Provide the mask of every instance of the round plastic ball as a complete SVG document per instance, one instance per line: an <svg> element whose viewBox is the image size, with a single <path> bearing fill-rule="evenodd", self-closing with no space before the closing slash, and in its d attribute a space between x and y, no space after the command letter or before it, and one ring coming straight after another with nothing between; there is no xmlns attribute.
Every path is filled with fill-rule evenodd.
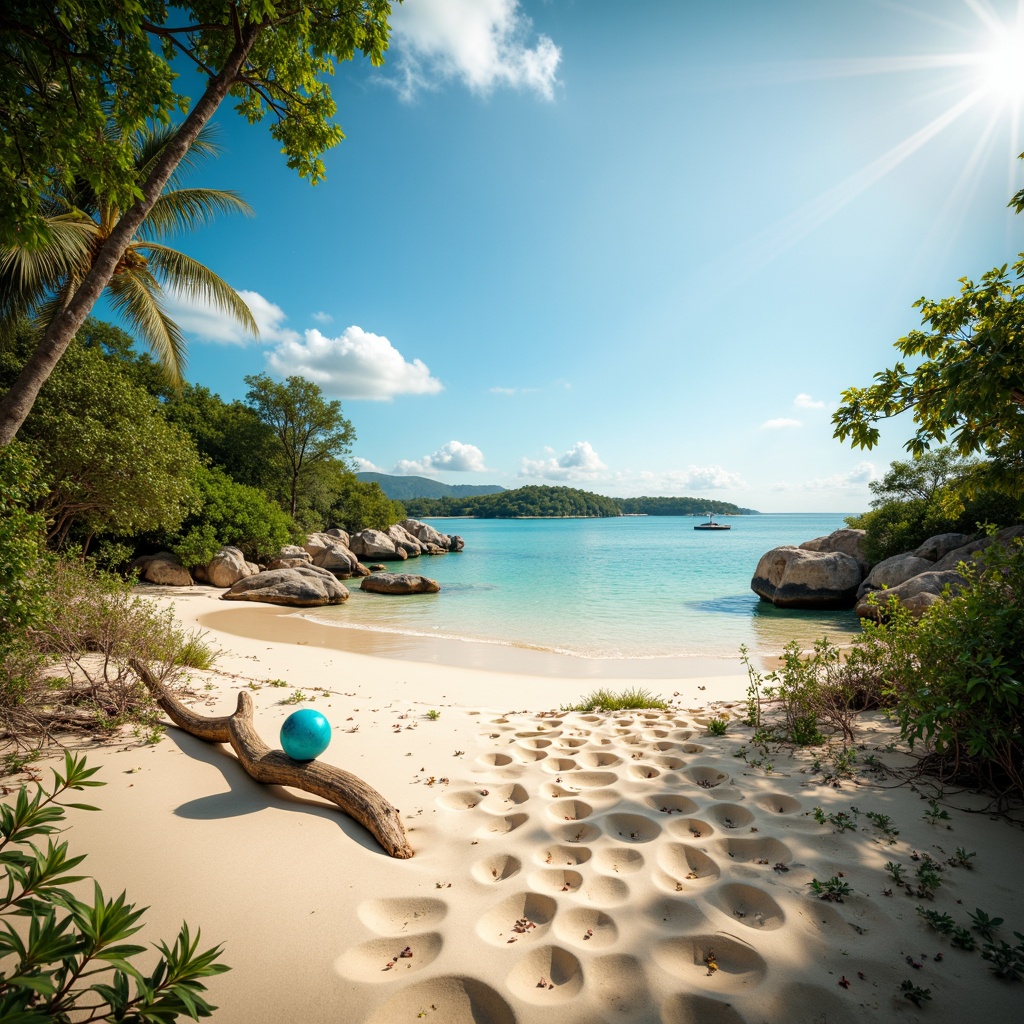
<svg viewBox="0 0 1024 1024"><path fill-rule="evenodd" d="M325 717L317 711L307 708L293 712L283 723L280 734L281 745L287 756L296 761L311 761L320 755L329 745L331 738L331 726Z"/></svg>

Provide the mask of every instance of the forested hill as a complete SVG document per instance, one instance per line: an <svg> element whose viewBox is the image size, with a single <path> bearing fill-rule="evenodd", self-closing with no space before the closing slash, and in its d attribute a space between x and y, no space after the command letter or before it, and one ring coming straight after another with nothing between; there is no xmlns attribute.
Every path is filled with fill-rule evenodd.
<svg viewBox="0 0 1024 1024"><path fill-rule="evenodd" d="M618 499L567 487L527 486L518 489L482 496L462 498L454 497L402 499L408 513L412 518L455 516L482 518L503 518L612 517L627 514L673 515L703 514L708 511L717 514L746 514L754 512L725 502L691 498L640 498Z"/></svg>
<svg viewBox="0 0 1024 1024"><path fill-rule="evenodd" d="M452 485L420 476L397 476L373 472L360 472L355 475L360 482L377 483L389 499L405 502L409 499L422 498L436 499L445 497L462 498L502 492L506 489L497 484L477 485L462 484Z"/></svg>

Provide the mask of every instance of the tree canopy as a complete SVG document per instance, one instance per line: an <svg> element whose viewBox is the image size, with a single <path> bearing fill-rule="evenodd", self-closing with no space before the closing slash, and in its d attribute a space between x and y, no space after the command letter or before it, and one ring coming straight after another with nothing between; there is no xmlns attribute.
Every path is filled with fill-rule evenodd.
<svg viewBox="0 0 1024 1024"><path fill-rule="evenodd" d="M972 487L987 484L1014 496L1024 494L1024 284L1024 254L1009 273L1006 265L987 272L978 283L963 277L959 295L938 301L922 298L914 305L922 311L923 330L914 330L895 344L905 358L921 359L912 369L903 360L874 376L875 383L865 388L852 387L842 393L842 403L833 416L836 437L868 450L879 442L878 422L909 411L918 429L905 446L916 457L948 440L958 456L985 455L989 461L969 478Z"/></svg>
<svg viewBox="0 0 1024 1024"><path fill-rule="evenodd" d="M90 269L46 331L15 384L0 401L0 445L9 443L25 420L38 392L116 271L128 247L197 136L229 94L236 102L235 109L252 124L272 114L271 130L290 166L314 183L325 174L321 154L342 139L328 82L336 61L351 60L358 51L379 66L389 42L389 0L342 0L284 5L271 0L196 0L170 7L154 0L114 5L95 0L73 0L56 8L37 0L13 0L0 23L0 108L6 128L0 150L0 243L41 244L50 240L43 213L46 198L56 186L82 176L121 200L123 212L96 252ZM147 170L144 182L135 180L130 154L102 137L111 119L123 140L151 119L167 124L176 111L187 114L174 138ZM200 73L201 93L195 102L181 90L186 78L173 75L169 62L175 58Z"/></svg>

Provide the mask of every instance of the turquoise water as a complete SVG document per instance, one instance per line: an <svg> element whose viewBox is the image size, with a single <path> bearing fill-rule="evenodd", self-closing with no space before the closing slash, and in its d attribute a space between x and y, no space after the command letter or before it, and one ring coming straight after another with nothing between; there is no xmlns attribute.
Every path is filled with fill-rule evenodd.
<svg viewBox="0 0 1024 1024"><path fill-rule="evenodd" d="M743 643L756 655L772 656L793 638L808 646L822 633L841 640L859 628L852 612L797 612L780 610L758 599L748 587L760 556L771 547L802 542L844 526L842 514L777 514L722 519L733 526L728 532L694 532L695 517L626 517L611 519L524 520L430 519L441 532L461 534L465 541L465 552L392 563L388 569L424 574L441 582L441 594L398 597L365 594L354 587L346 605L316 610L316 620L359 629L505 644L597 659L648 659L690 657L734 658Z"/></svg>

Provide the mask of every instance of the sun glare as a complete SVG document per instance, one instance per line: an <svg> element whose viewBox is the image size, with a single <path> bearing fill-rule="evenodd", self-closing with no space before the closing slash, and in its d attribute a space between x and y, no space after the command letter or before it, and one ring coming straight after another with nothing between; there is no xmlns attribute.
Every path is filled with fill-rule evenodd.
<svg viewBox="0 0 1024 1024"><path fill-rule="evenodd" d="M985 56L984 67L986 84L989 91L998 97L1015 100L1024 99L1024 34L1015 30L1008 30L999 36Z"/></svg>

